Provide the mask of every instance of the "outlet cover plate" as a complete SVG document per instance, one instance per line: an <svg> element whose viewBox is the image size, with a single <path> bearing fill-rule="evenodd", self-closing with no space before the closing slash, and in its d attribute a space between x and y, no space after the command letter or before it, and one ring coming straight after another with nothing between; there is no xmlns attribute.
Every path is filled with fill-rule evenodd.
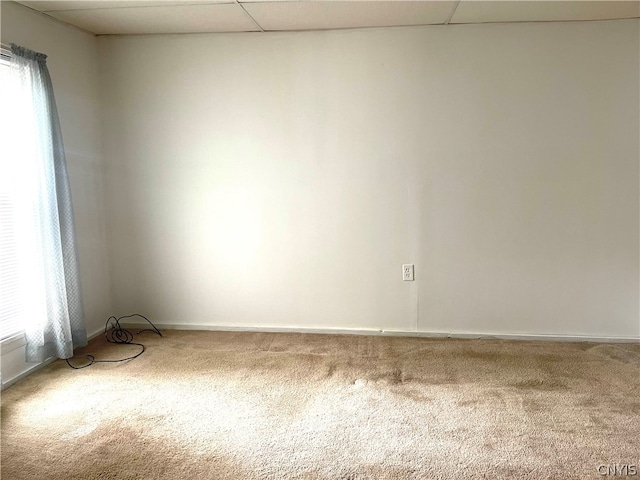
<svg viewBox="0 0 640 480"><path fill-rule="evenodd" d="M414 281L414 265L412 264L403 264L402 267L403 277L403 281Z"/></svg>

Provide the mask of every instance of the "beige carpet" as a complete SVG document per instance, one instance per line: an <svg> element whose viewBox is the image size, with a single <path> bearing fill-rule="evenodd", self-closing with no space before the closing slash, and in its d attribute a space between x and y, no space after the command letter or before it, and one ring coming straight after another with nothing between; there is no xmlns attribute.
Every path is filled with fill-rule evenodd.
<svg viewBox="0 0 640 480"><path fill-rule="evenodd" d="M100 364L76 372L59 360L2 393L1 479L89 480L94 479L486 479L519 478L539 479L600 478L599 465L640 465L640 344L564 343L256 333L166 331L163 339L147 332L137 337L149 348L143 356L124 364ZM111 345L98 338L85 349L100 358L115 358L135 351L136 347Z"/></svg>

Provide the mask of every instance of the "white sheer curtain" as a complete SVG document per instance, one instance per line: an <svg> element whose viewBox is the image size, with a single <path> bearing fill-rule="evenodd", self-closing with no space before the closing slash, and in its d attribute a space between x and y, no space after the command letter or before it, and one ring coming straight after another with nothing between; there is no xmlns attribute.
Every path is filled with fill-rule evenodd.
<svg viewBox="0 0 640 480"><path fill-rule="evenodd" d="M46 64L46 56L12 44L8 91L5 92L6 112L11 112L11 118L3 120L4 142L8 142L9 154L2 157L0 188L14 199L16 211L15 233L20 270L18 281L21 308L18 314L23 318L26 341L26 361L40 362L49 357L68 358L72 356L74 348L86 345L87 339L81 299L72 207L65 157L57 111L50 77Z"/></svg>

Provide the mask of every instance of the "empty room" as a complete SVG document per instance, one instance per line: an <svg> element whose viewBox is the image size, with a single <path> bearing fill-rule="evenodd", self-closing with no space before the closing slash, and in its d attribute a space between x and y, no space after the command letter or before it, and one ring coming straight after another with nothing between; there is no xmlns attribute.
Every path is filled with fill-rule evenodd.
<svg viewBox="0 0 640 480"><path fill-rule="evenodd" d="M8 480L189 479L279 480L564 479L639 478L640 467L640 1L300 1L294 0L0 1L0 216L1 478Z"/></svg>

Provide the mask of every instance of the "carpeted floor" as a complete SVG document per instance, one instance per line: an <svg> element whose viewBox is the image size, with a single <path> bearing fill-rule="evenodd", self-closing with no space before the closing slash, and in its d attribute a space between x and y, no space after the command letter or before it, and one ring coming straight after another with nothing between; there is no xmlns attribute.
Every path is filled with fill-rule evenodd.
<svg viewBox="0 0 640 480"><path fill-rule="evenodd" d="M183 331L165 331L164 339L145 332L136 338L148 345L146 354L123 364L99 364L76 372L60 360L2 392L1 471L3 480L180 479L477 479L482 478L577 479L602 478L600 466L640 465L640 345L465 340L296 334ZM96 338L84 351L100 358L115 358L135 352L137 347L113 345Z"/></svg>

